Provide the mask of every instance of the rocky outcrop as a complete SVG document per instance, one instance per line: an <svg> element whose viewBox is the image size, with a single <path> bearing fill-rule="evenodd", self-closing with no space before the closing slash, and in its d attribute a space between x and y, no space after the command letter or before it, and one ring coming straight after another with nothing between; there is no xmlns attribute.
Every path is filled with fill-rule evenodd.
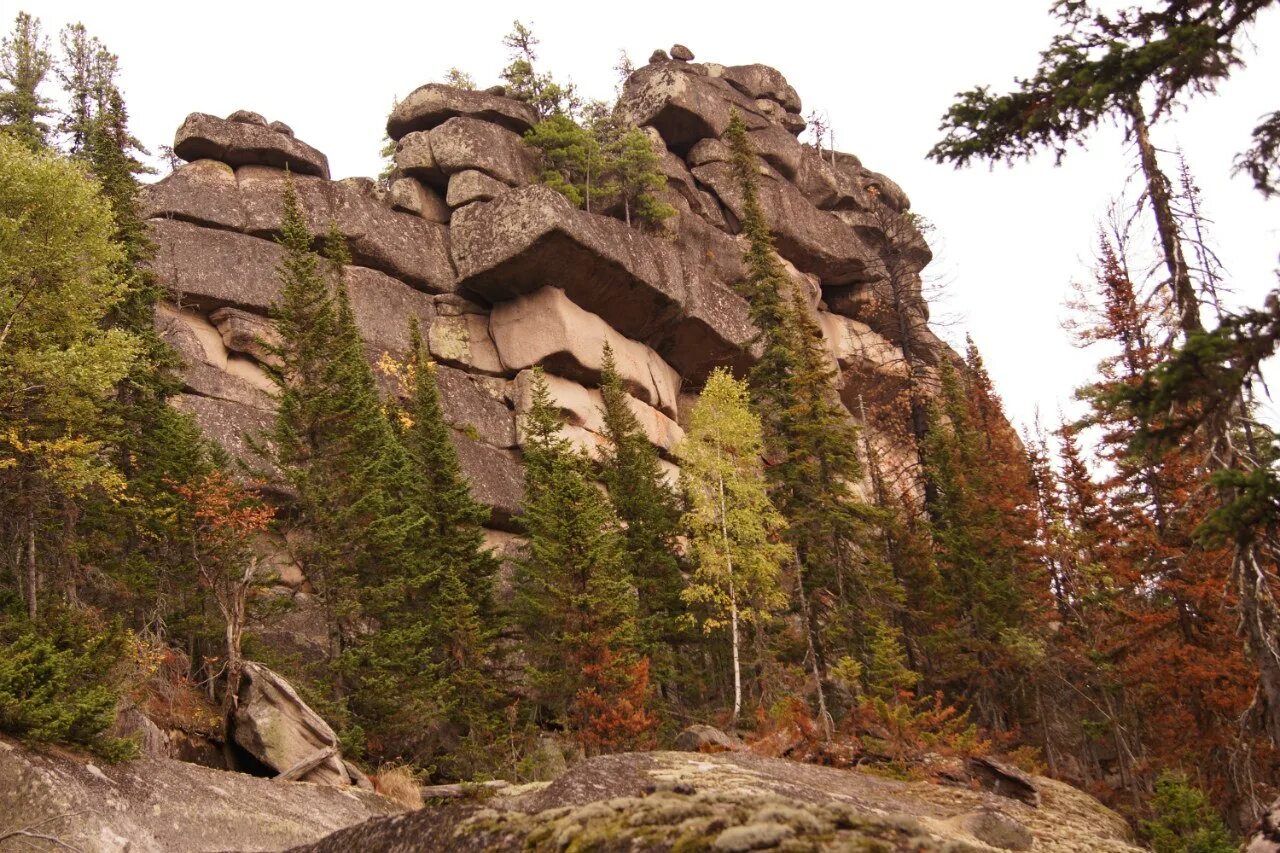
<svg viewBox="0 0 1280 853"><path fill-rule="evenodd" d="M63 752L36 753L0 738L0 836L23 828L57 840L57 844L34 838L13 836L0 844L2 849L71 849L92 853L190 853L197 851L257 851L280 850L312 842L336 830L376 817L397 814L402 807L367 790L271 780L246 774L215 770L172 759L143 759L99 767L88 759Z"/></svg>
<svg viewBox="0 0 1280 853"><path fill-rule="evenodd" d="M396 166L385 180L328 180L324 158L284 126L243 110L223 119L193 113L179 133L179 155L192 161L146 189L140 203L158 250L152 267L172 298L157 314L157 326L185 359L184 393L174 400L235 456L270 476L250 445L271 426L273 399L270 308L279 295L281 197L287 167L309 228L318 241L336 223L354 258L343 273L370 361L403 360L415 319L437 368L444 410L475 497L491 509L490 534L518 535L522 480L519 416L528 404L528 370L542 366L567 419L565 436L591 454L603 444L598 387L603 346L610 345L635 411L673 483L681 420L709 371L718 366L747 371L759 353L758 335L736 286L743 276L742 201L722 136L735 109L742 114L760 160L761 198L783 265L822 328L847 408L859 420L887 478L908 492L919 492L916 455L903 430L903 397L909 387L934 388L937 366L951 351L929 331L919 272L932 258L900 187L850 154L816 149L799 141L801 99L779 71L768 66L695 63L692 50L677 44L634 73L622 89L620 113L646 132L668 184L661 196L677 213L658 227L630 227L616 216L577 209L557 192L535 183L540 166L520 137L538 121L533 109L495 90L477 92L435 84L419 87L395 108L388 122ZM401 390L391 368L377 373L387 394Z"/></svg>
<svg viewBox="0 0 1280 853"><path fill-rule="evenodd" d="M333 853L356 849L373 853L403 853L431 848L458 852L502 850L552 851L557 850L635 851L870 850L935 851L1035 850L1050 853L1137 853L1125 821L1089 796L1060 783L1038 779L1046 795L1039 808L986 792L925 782L901 782L866 773L802 764L743 753L699 754L660 752L603 756L574 765L554 782L502 789L481 803L435 807L342 830L315 844L297 848L298 853Z"/></svg>
<svg viewBox="0 0 1280 853"><path fill-rule="evenodd" d="M531 129L538 119L536 112L525 103L484 92L478 92L437 84L427 84L416 89L396 105L387 121L387 134L397 140L413 131L430 130L456 117L467 117L494 124L518 134Z"/></svg>
<svg viewBox="0 0 1280 853"><path fill-rule="evenodd" d="M329 178L329 168L325 155L294 137L292 132L268 125L265 120L255 114L237 113L226 119L200 113L192 113L176 133L173 149L177 156L188 161L212 159L234 166L255 163L290 169L293 173Z"/></svg>

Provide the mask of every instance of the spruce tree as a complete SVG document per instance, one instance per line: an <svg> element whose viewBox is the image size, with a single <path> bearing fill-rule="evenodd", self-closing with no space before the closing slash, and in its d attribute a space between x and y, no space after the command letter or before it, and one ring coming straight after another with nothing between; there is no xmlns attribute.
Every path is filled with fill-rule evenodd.
<svg viewBox="0 0 1280 853"><path fill-rule="evenodd" d="M682 484L689 507L682 520L688 533L692 572L690 581L681 594L704 633L728 628L732 667L733 701L732 722L739 720L743 703L742 664L745 628L767 624L787 603L782 584L782 565L791 559L791 549L778 541L786 526L769 499L762 458L763 440L759 418L749 408L747 386L720 368L710 374L692 414L689 431L677 450L682 466Z"/></svg>
<svg viewBox="0 0 1280 853"><path fill-rule="evenodd" d="M856 430L834 391L835 369L803 294L790 282L776 253L758 190L759 165L740 114L734 112L725 135L733 154L732 162L743 200L742 231L748 242L744 260L748 276L738 289L749 301L751 317L760 333L763 354L749 375L752 397L763 422L773 502L788 522L787 540L795 549L794 570L797 609L805 627L822 723L830 723L825 695L828 661L825 626L837 629L832 633L852 654L868 654L872 635L857 636L860 626L873 624L867 615L874 610L880 622L892 622L887 610L902 597L885 565L863 556L880 515L855 497L851 486L862 478ZM834 596L840 607L830 612L819 603Z"/></svg>
<svg viewBox="0 0 1280 853"><path fill-rule="evenodd" d="M623 528L627 560L637 588L639 641L641 648L650 658L660 683L667 683L675 674L675 648L683 636L678 623L683 611L680 596L682 581L677 548L681 513L677 493L666 483L655 447L642 430L616 367L614 354L606 342L603 353L600 386L602 396L605 443L599 463L601 477Z"/></svg>
<svg viewBox="0 0 1280 853"><path fill-rule="evenodd" d="M531 406L522 423L525 443L525 496L521 520L529 540L515 573L514 611L528 661L527 674L539 705L553 720L568 721L575 713L579 695L595 690L635 663L637 657L636 592L626 564L626 546L613 509L590 478L589 462L560 435L562 423L541 371L535 368Z"/></svg>
<svg viewBox="0 0 1280 853"><path fill-rule="evenodd" d="M18 12L12 33L0 43L0 80L8 87L0 93L0 128L16 137L33 150L47 146L49 127L44 120L52 114L51 101L40 93L40 88L52 67L52 58L48 48L48 39L42 34L40 22L25 12Z"/></svg>
<svg viewBox="0 0 1280 853"><path fill-rule="evenodd" d="M610 146L609 164L613 185L623 204L625 223L631 225L633 210L643 223L656 224L676 213L675 209L658 198L656 194L666 188L666 179L659 169L659 161L649 136L639 128L631 127Z"/></svg>

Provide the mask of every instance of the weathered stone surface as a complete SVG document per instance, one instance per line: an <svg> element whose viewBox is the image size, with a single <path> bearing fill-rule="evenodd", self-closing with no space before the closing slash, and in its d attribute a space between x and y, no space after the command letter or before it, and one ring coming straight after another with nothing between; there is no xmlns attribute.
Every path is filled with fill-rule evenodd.
<svg viewBox="0 0 1280 853"><path fill-rule="evenodd" d="M824 283L839 284L866 279L874 266L873 256L851 228L831 214L817 209L790 183L765 174L760 181L760 200L776 239L778 251L802 271L816 274ZM721 200L740 220L743 213L741 190L728 163L709 163L692 169L696 178L711 188Z"/></svg>
<svg viewBox="0 0 1280 853"><path fill-rule="evenodd" d="M286 680L263 665L253 662L245 662L232 732L235 741L259 761L281 774L323 749L337 749L337 736L329 725L305 704ZM312 770L302 775L301 780L322 784L348 786L352 781L336 751Z"/></svg>
<svg viewBox="0 0 1280 853"><path fill-rule="evenodd" d="M482 314L462 313L454 316L439 316L430 327L427 338L429 352L437 360L493 375L508 374L512 372L502 362L490 333L488 317Z"/></svg>
<svg viewBox="0 0 1280 853"><path fill-rule="evenodd" d="M225 306L215 310L208 317L217 329L226 349L246 354L265 364L279 364L279 358L273 352L281 345L282 340L273 323L264 316L232 307Z"/></svg>
<svg viewBox="0 0 1280 853"><path fill-rule="evenodd" d="M668 56L667 52L661 49L655 49L651 54L648 60L650 64L669 61L670 57Z"/></svg>
<svg viewBox="0 0 1280 853"><path fill-rule="evenodd" d="M570 300L561 289L546 287L538 291L495 306L490 319L490 331L504 366L513 372L541 364L557 374L593 385L597 384L602 364L603 345L608 342L613 351L619 374L631 394L672 417L676 415L679 375L652 350L636 341L624 337L600 318Z"/></svg>
<svg viewBox="0 0 1280 853"><path fill-rule="evenodd" d="M156 309L156 325L162 339L174 347L184 361L182 374L185 390L194 394L262 410L269 410L273 404L274 385L264 371L252 360L228 353L216 329L203 315L161 304Z"/></svg>
<svg viewBox="0 0 1280 853"><path fill-rule="evenodd" d="M247 110L238 110L233 112L226 117L226 121L257 125L263 127L269 127L268 122L261 114Z"/></svg>
<svg viewBox="0 0 1280 853"><path fill-rule="evenodd" d="M448 175L467 170L479 170L508 185L517 186L529 183L535 176L534 155L518 135L497 125L471 118L460 117L449 120L430 132L430 148L435 164L441 172Z"/></svg>
<svg viewBox="0 0 1280 853"><path fill-rule="evenodd" d="M677 735L674 744L676 750L687 752L709 752L730 751L743 748L742 743L719 729L712 726L701 724L695 724L684 729Z"/></svg>
<svg viewBox="0 0 1280 853"><path fill-rule="evenodd" d="M688 209L719 230L727 232L728 226L717 200L711 194L700 188L685 162L667 150L656 130L652 128L645 128L654 143L654 150L657 157L659 170L666 179L668 191L678 195Z"/></svg>
<svg viewBox="0 0 1280 853"><path fill-rule="evenodd" d="M221 305L265 309L278 297L280 287L275 271L283 256L282 250L273 242L228 231L208 229L184 222L152 218L149 222L150 236L156 247L156 255L150 264L162 284L172 292L186 295L211 310Z"/></svg>
<svg viewBox="0 0 1280 853"><path fill-rule="evenodd" d="M693 61L695 57L692 51L684 45L677 43L671 47L670 52L671 58L683 62L689 62Z"/></svg>
<svg viewBox="0 0 1280 853"><path fill-rule="evenodd" d="M769 120L761 114L755 100L742 94L725 81L698 74L695 66L675 62L652 64L638 70L625 82L619 105L628 122L637 126L650 125L656 128L670 148L683 151L700 139L720 136L727 130L732 108L737 107L749 130L767 126Z"/></svg>
<svg viewBox="0 0 1280 853"><path fill-rule="evenodd" d="M252 470L260 470L266 467L261 457L252 450L245 437L263 436L273 427L274 415L270 412L239 403L184 393L171 398L170 403L180 410L191 414L206 436L218 444L235 460L243 461Z"/></svg>
<svg viewBox="0 0 1280 853"><path fill-rule="evenodd" d="M864 168L860 168L858 173L863 189L874 193L895 211L902 212L909 210L911 206L910 199L897 183L882 174L868 170Z"/></svg>
<svg viewBox="0 0 1280 853"><path fill-rule="evenodd" d="M455 117L464 116L499 125L518 134L522 134L536 124L538 119L536 112L528 104L487 92L479 92L438 84L427 84L416 89L396 105L388 119L387 132L392 139L398 140L410 132L432 129Z"/></svg>
<svg viewBox="0 0 1280 853"><path fill-rule="evenodd" d="M407 176L398 178L392 182L388 190L387 199L393 210L415 214L431 222L447 224L451 215L449 207L436 191L413 178Z"/></svg>
<svg viewBox="0 0 1280 853"><path fill-rule="evenodd" d="M747 64L723 68L722 77L737 90L754 99L766 98L776 102L788 112L799 114L802 110L801 100L795 89L788 84L785 78L778 70L764 64Z"/></svg>
<svg viewBox="0 0 1280 853"><path fill-rule="evenodd" d="M297 592L290 600L290 606L282 612L264 614L249 624L253 634L265 647L288 659L297 661L301 666L318 665L327 659L330 652L330 642L327 617L323 606L315 596L304 589Z"/></svg>
<svg viewBox="0 0 1280 853"><path fill-rule="evenodd" d="M165 217L216 227L244 230L248 222L232 167L216 160L201 159L182 166L160 181L142 187L139 197L139 211L144 218Z"/></svg>
<svg viewBox="0 0 1280 853"><path fill-rule="evenodd" d="M253 164L287 168L296 174L315 175L327 179L329 175L328 161L324 154L295 138L267 127L239 121L230 121L200 113L192 113L185 120L175 136L174 153L186 161L213 159L235 166Z"/></svg>
<svg viewBox="0 0 1280 853"><path fill-rule="evenodd" d="M452 437L461 467L470 484L472 495L479 503L491 508L492 514L486 526L519 533L519 526L514 520L520 513L523 496L523 470L517 458L511 451L493 447L469 437L463 432L455 430Z"/></svg>
<svg viewBox="0 0 1280 853"><path fill-rule="evenodd" d="M393 159L397 170L404 174L418 179L431 186L440 186L445 180L445 175L437 164L432 151L430 132L425 130L408 133L396 143Z"/></svg>
<svg viewBox="0 0 1280 853"><path fill-rule="evenodd" d="M375 853L444 849L460 852L533 849L545 842L558 849L659 851L672 849L715 850L793 849L800 850L909 850L924 853L991 849L965 826L968 815L985 811L1025 827L1034 838L1034 849L1052 853L1137 853L1124 820L1084 793L1053 781L1054 800L1037 809L983 792L919 782L896 781L863 772L808 765L742 753L699 754L660 752L604 756L573 764L561 777L537 790L518 789L504 797L502 790L481 804L429 808L394 819L375 820L336 833L298 853L336 853L354 849Z"/></svg>
<svg viewBox="0 0 1280 853"><path fill-rule="evenodd" d="M1245 853L1280 853L1280 799L1276 799L1264 814L1250 837Z"/></svg>
<svg viewBox="0 0 1280 853"><path fill-rule="evenodd" d="M762 129L750 131L748 135L756 154L788 180L794 180L800 169L804 156L805 147L790 132L778 125L770 125Z"/></svg>
<svg viewBox="0 0 1280 853"><path fill-rule="evenodd" d="M510 448L516 446L515 415L498 393L493 382L444 365L437 365L435 369L445 420L455 429L474 439L499 448Z"/></svg>
<svg viewBox="0 0 1280 853"><path fill-rule="evenodd" d="M550 398L563 416L568 427L576 427L593 435L591 437L578 435L571 429L566 433L571 438L578 438L589 452L603 444L606 430L603 413L604 402L600 391L552 374L544 374ZM654 408L628 395L628 405L647 438L665 455L669 456L684 436L684 430L673 420ZM524 370L515 378L513 393L517 414L527 413L532 405L532 370Z"/></svg>
<svg viewBox="0 0 1280 853"><path fill-rule="evenodd" d="M430 292L448 292L454 288L454 275L449 256L449 229L419 217L393 211L371 196L348 184L324 182L314 179L294 177L294 185L310 228L318 239L328 233L330 222L336 222L339 231L346 238L355 263L380 270ZM248 232L262 236L273 236L278 233L285 175L283 171L257 167L247 167L236 171L248 216Z"/></svg>
<svg viewBox="0 0 1280 853"><path fill-rule="evenodd" d="M387 352L398 358L403 358L410 350L410 321L416 318L421 329L428 329L435 319L434 304L431 296L381 272L363 267L347 266L343 274L348 290L357 327L368 348L375 353Z"/></svg>
<svg viewBox="0 0 1280 853"><path fill-rule="evenodd" d="M507 191L510 187L478 170L466 170L450 175L446 200L449 208L456 208L474 202L491 200Z"/></svg>
<svg viewBox="0 0 1280 853"><path fill-rule="evenodd" d="M99 767L64 752L35 753L5 739L0 741L0 824L6 830L29 826L60 841L64 848L94 853L189 853L214 850L279 850L315 841L327 834L373 817L399 813L401 806L372 793L300 783L283 783L238 773L215 770L171 759L142 759ZM31 840L31 849L55 849L54 845Z"/></svg>
<svg viewBox="0 0 1280 853"><path fill-rule="evenodd" d="M578 305L602 317L622 334L642 341L665 327L676 314L685 297L681 266L674 248L664 241L643 234L619 221L574 209L562 195L544 186L533 186L512 191L488 203L471 205L455 213L452 230L452 248L461 288L492 302L505 301L552 283L564 290Z"/></svg>
<svg viewBox="0 0 1280 853"><path fill-rule="evenodd" d="M717 162L728 163L732 162L732 152L728 145L718 138L707 138L699 141L690 148L685 159L690 168Z"/></svg>

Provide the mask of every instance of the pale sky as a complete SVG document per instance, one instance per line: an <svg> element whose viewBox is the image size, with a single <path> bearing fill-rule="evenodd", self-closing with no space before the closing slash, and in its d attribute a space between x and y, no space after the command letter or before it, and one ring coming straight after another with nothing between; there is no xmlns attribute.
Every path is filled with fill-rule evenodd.
<svg viewBox="0 0 1280 853"><path fill-rule="evenodd" d="M800 94L806 111L828 112L837 145L903 185L917 211L934 223L936 260L925 274L946 284L949 297L936 310L959 318L940 333L955 342L972 333L1016 423L1028 423L1037 407L1050 424L1089 374L1097 355L1075 349L1062 326L1070 281L1087 279L1100 218L1134 166L1117 130L1105 128L1055 168L1050 155L1013 167L953 169L924 160L954 93L979 83L1005 87L1014 75L1027 75L1055 29L1047 0L846 0L840 3L654 2L636 4L563 2L399 3L377 0L344 3L228 0L217 4L83 0L1 1L4 30L20 8L40 17L48 33L78 19L120 56L133 130L151 148L168 143L187 112L227 113L245 108L291 125L299 137L328 154L334 178L377 174L385 117L394 99L458 66L489 86L507 60L500 40L518 16L541 38L540 66L575 82L587 96L611 97L620 50L642 65L653 49L686 43L700 60L731 64L759 62L778 67ZM1275 283L1280 237L1280 200L1265 203L1244 177L1230 177L1231 163L1260 115L1280 107L1280 12L1271 9L1255 28L1248 63L1213 97L1201 99L1153 132L1158 146L1183 149L1202 188L1220 255L1227 266L1237 304L1256 304Z"/></svg>

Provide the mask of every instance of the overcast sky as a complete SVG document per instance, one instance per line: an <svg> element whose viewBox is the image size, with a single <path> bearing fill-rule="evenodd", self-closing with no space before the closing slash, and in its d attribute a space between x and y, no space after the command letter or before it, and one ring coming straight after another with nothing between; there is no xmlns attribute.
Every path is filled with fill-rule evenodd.
<svg viewBox="0 0 1280 853"><path fill-rule="evenodd" d="M1050 423L1089 374L1097 354L1076 350L1062 327L1070 281L1087 279L1100 216L1133 170L1133 157L1116 129L1104 129L1055 169L1050 156L1010 168L953 170L924 160L954 93L978 83L1006 86L1015 74L1028 74L1055 28L1047 0L847 0L843 3L661 2L636 3L522 2L241 2L187 4L93 0L2 1L0 10L7 21L21 8L40 17L49 32L78 19L120 56L134 131L150 147L166 143L189 111L225 114L246 108L292 125L298 136L328 154L334 177L377 174L385 119L393 99L457 66L471 73L482 86L493 84L506 58L500 39L518 16L541 38L540 66L573 80L588 96L611 97L620 50L642 65L652 51L681 41L701 60L730 64L760 62L778 67L802 96L804 109L828 112L838 147L901 183L915 209L934 223L936 260L927 273L950 291L940 311L959 318L941 333L954 341L972 333L1015 421L1026 424L1038 408ZM1280 107L1280 13L1269 9L1254 31L1248 65L1212 96L1155 130L1157 145L1183 149L1204 192L1216 242L1240 303L1256 304L1274 284L1280 240L1280 201L1264 202L1244 177L1230 177L1231 162L1261 114Z"/></svg>

